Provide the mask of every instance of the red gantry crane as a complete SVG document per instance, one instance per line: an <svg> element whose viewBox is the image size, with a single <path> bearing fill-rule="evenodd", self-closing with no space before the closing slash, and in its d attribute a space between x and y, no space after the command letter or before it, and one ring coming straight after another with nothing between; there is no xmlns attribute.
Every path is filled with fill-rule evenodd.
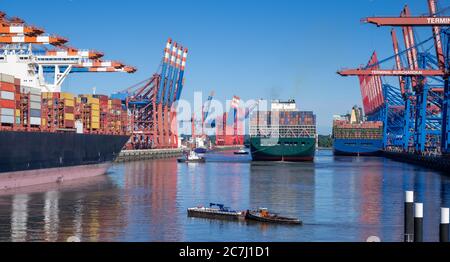
<svg viewBox="0 0 450 262"><path fill-rule="evenodd" d="M131 117L131 128L132 136L127 148L130 149L153 149L178 148L177 116L175 104L180 98L184 83L184 74L188 53L188 49L169 39L166 44L163 55L162 64L160 68L161 71L156 73L149 79L143 81L128 88L121 92L112 95L112 98L121 99L128 110Z"/></svg>

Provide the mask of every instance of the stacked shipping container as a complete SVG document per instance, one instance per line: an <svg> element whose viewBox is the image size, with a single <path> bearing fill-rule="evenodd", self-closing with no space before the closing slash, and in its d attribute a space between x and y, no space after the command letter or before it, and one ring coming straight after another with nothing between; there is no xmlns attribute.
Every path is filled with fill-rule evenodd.
<svg viewBox="0 0 450 262"><path fill-rule="evenodd" d="M81 95L78 97L70 93L61 92L59 93L41 93L40 89L23 86L20 85L20 80L8 75L0 74L0 129L58 132L62 131L86 133L109 134L122 134L127 133L129 121L127 111L123 107L121 100L115 99L109 99L109 97L104 95Z"/></svg>
<svg viewBox="0 0 450 262"><path fill-rule="evenodd" d="M250 119L250 137L256 137L260 136L269 137L273 136L280 137L298 138L303 137L315 137L316 133L316 117L314 113L310 111L258 111L253 113Z"/></svg>
<svg viewBox="0 0 450 262"><path fill-rule="evenodd" d="M335 120L333 123L333 137L336 139L378 139L376 140L382 139L383 135L383 122L364 122L360 124L353 124L347 121L339 120Z"/></svg>
<svg viewBox="0 0 450 262"><path fill-rule="evenodd" d="M287 126L310 125L316 125L316 117L313 112L309 111L261 111L253 113L249 123L253 126L259 125L262 126L273 126L277 125L282 126Z"/></svg>
<svg viewBox="0 0 450 262"><path fill-rule="evenodd" d="M74 95L69 93L64 93L42 93L42 99L44 106L42 124L43 127L53 130L58 129L73 129L75 126L75 104Z"/></svg>
<svg viewBox="0 0 450 262"><path fill-rule="evenodd" d="M6 75L4 74L0 74L0 122L2 126L8 126L13 127L15 123L16 105L16 95L15 80L13 76Z"/></svg>

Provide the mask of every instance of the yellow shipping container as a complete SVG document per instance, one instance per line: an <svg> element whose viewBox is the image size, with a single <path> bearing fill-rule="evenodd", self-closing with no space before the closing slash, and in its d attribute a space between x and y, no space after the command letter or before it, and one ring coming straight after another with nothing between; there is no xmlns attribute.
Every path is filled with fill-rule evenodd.
<svg viewBox="0 0 450 262"><path fill-rule="evenodd" d="M66 99L64 101L65 106L68 107L74 107L75 103L74 104L74 100Z"/></svg>
<svg viewBox="0 0 450 262"><path fill-rule="evenodd" d="M100 128L100 124L98 123L92 123L91 126L92 129L99 129Z"/></svg>
<svg viewBox="0 0 450 262"><path fill-rule="evenodd" d="M91 109L94 111L98 111L100 109L99 104L91 104Z"/></svg>
<svg viewBox="0 0 450 262"><path fill-rule="evenodd" d="M42 118L41 121L42 126L46 126L47 124L47 120L44 118Z"/></svg>
<svg viewBox="0 0 450 262"><path fill-rule="evenodd" d="M15 113L16 117L20 116L21 114L21 113L20 109L16 109Z"/></svg>
<svg viewBox="0 0 450 262"><path fill-rule="evenodd" d="M100 103L99 99L90 97L88 97L88 104L92 104L90 105L94 104L99 105Z"/></svg>
<svg viewBox="0 0 450 262"><path fill-rule="evenodd" d="M75 96L73 94L64 92L61 92L60 95L60 99L66 99L73 100Z"/></svg>
<svg viewBox="0 0 450 262"><path fill-rule="evenodd" d="M99 123L99 117L96 117L92 116L91 121L93 123Z"/></svg>
<svg viewBox="0 0 450 262"><path fill-rule="evenodd" d="M74 119L74 114L69 113L65 113L67 114L64 114L64 119L66 120L73 121Z"/></svg>
<svg viewBox="0 0 450 262"><path fill-rule="evenodd" d="M100 117L100 115L99 111L95 111L91 112L91 117Z"/></svg>

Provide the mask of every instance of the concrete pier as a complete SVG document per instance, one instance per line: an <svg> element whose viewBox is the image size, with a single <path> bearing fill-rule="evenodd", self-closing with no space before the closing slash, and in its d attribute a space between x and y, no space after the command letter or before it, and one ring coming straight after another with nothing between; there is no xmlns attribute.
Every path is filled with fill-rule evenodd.
<svg viewBox="0 0 450 262"><path fill-rule="evenodd" d="M405 153L396 152L384 151L384 156L397 161L404 162L421 166L436 170L445 172L445 173L449 172L450 168L450 158L448 157L441 156L425 155L421 155Z"/></svg>
<svg viewBox="0 0 450 262"><path fill-rule="evenodd" d="M120 154L116 160L116 162L124 162L142 160L156 159L171 158L178 157L182 155L183 151L182 149L152 149L148 150L124 150L120 152Z"/></svg>

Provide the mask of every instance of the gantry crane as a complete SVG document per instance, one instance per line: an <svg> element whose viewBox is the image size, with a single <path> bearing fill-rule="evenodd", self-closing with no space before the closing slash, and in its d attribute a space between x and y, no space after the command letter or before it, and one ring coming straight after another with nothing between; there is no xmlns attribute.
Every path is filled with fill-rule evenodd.
<svg viewBox="0 0 450 262"><path fill-rule="evenodd" d="M160 69L161 71L156 73L150 78L134 85L116 94L111 95L114 98L121 99L130 112L131 118L131 126L132 138L127 146L131 149L172 148L178 147L178 142L177 119L175 104L180 98L184 83L184 76L186 61L188 54L188 49L169 39L166 44Z"/></svg>
<svg viewBox="0 0 450 262"><path fill-rule="evenodd" d="M95 51L81 50L67 46L68 40L62 37L53 35L44 35L45 31L40 28L26 24L24 20L16 17L9 17L4 13L0 11L0 70L5 73L13 75L21 80L21 84L25 86L38 88L45 92L60 92L62 84L69 74L73 73L88 72L119 72L134 73L136 69L118 62L102 61L103 53Z"/></svg>
<svg viewBox="0 0 450 262"><path fill-rule="evenodd" d="M383 17L367 18L363 21L381 26L390 26L401 27L405 45L405 50L400 52L395 28L391 32L394 50L394 56L380 62L376 59L363 68L339 71L339 75L346 76L353 75L379 82L381 76L398 76L399 80L401 97L404 102L402 111L404 123L402 138L402 151L413 151L417 153L422 153L432 150L437 153L450 154L450 125L448 107L450 97L448 80L449 76L448 64L449 40L449 29L441 29L450 26L450 17L439 16L435 0L428 0L430 16L412 17L409 8L405 6L399 17ZM432 37L417 44L414 32L415 26L432 27ZM427 50L419 53L419 47L423 47L428 41L433 41L434 45L435 55L431 55ZM379 65L392 58L395 59L396 69L379 69ZM368 93L373 92L374 87L361 85L361 89L367 90ZM444 52L443 35L447 41L447 56ZM385 147L392 146L387 139L388 133L385 133ZM384 106L390 103L389 97L383 97ZM403 67L402 58L406 55L407 68ZM377 83L376 88L382 87L386 89L389 85ZM386 128L389 128L390 123L384 119Z"/></svg>

